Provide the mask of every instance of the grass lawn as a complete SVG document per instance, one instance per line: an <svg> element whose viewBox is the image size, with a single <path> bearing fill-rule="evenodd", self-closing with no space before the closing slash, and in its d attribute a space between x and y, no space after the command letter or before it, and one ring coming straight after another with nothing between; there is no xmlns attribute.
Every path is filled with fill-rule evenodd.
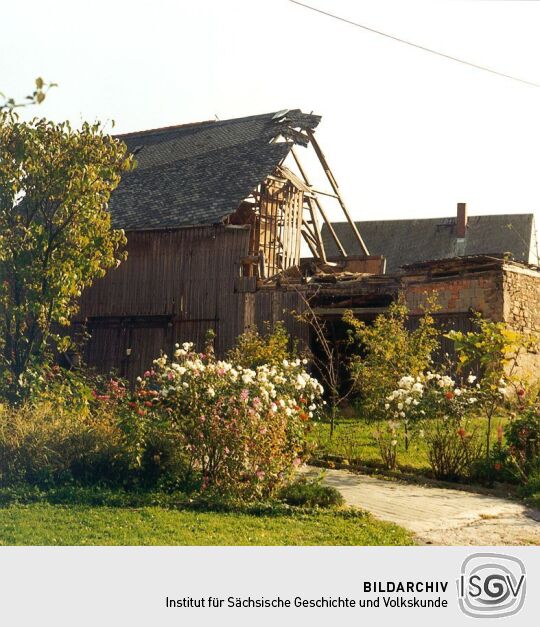
<svg viewBox="0 0 540 627"><path fill-rule="evenodd" d="M329 423L323 422L314 423L310 438L317 446L315 457L320 457L324 455L335 455L351 460L359 461L367 466L382 467L382 462L377 441L374 432L377 425L362 418L348 418L342 417L336 422L333 437L330 439L330 428ZM418 437L412 439L409 445L409 450L405 450L404 442L402 438L398 440L397 464L399 469L416 472L420 474L429 473L429 465L425 441ZM497 442L497 426L505 419L493 419L492 424L492 442ZM472 426L478 429L481 433L485 433L485 419L478 418L473 421Z"/></svg>
<svg viewBox="0 0 540 627"><path fill-rule="evenodd" d="M180 509L154 505L138 507L80 504L64 504L52 503L45 501L7 504L0 508L0 545L404 545L413 544L411 535L405 530L392 524L379 521L365 513L347 509L319 510L298 510L279 507L274 511L221 512Z"/></svg>

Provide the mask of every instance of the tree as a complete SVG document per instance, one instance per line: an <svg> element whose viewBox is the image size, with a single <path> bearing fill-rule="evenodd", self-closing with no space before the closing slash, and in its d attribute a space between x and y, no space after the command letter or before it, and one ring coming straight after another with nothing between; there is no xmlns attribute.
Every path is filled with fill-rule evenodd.
<svg viewBox="0 0 540 627"><path fill-rule="evenodd" d="M5 112L12 112L14 109L28 106L34 104L41 104L45 99L49 89L56 87L56 83L47 83L39 76L35 81L35 88L33 92L27 96L23 102L18 102L13 98L5 96L6 95L0 91L0 113Z"/></svg>
<svg viewBox="0 0 540 627"><path fill-rule="evenodd" d="M410 330L407 325L409 314L405 301L401 298L389 306L387 312L376 317L372 324L357 320L351 311L345 313L344 319L352 328L352 337L358 348L358 354L351 359L350 367L356 391L361 395L362 410L367 418L377 420L385 417L387 397L398 385L399 380L404 376L416 377L430 365L433 354L439 345L438 334L432 312L437 309L437 303L432 299L428 298L425 309L416 329ZM405 443L408 448L408 431L405 423Z"/></svg>
<svg viewBox="0 0 540 627"><path fill-rule="evenodd" d="M70 341L61 330L69 325L83 289L123 259L122 247L126 243L123 231L112 229L107 205L111 193L119 183L121 173L132 167L132 160L122 142L104 133L100 125L84 123L80 129L73 129L69 122L55 123L42 118L21 123L11 105L0 111L0 375L11 393L20 394L27 381L27 375L45 361L52 347L65 351ZM43 83L37 84L38 94L42 93Z"/></svg>

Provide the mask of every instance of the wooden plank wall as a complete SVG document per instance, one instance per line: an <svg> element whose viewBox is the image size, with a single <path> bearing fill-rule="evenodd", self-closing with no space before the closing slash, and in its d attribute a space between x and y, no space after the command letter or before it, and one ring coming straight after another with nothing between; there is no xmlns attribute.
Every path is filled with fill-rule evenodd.
<svg viewBox="0 0 540 627"><path fill-rule="evenodd" d="M170 354L176 342L193 341L202 349L207 329L216 330L218 351L222 352L229 348L244 328L244 308L245 294L237 293L235 288L240 272L240 259L247 254L249 242L249 228L219 227L199 227L169 231L149 231L128 233L128 259L116 269L112 270L83 294L77 321L86 324L92 337L86 346L84 356L88 364L102 371L116 370L132 380L148 367L161 350Z"/></svg>
<svg viewBox="0 0 540 627"><path fill-rule="evenodd" d="M216 317L216 295L219 290L233 290L234 278L240 275L239 259L247 254L249 231L242 227L198 227L165 231L144 231L128 233L128 259L117 268L110 271L105 278L98 281L82 295L79 318L96 316L173 315L188 320Z"/></svg>
<svg viewBox="0 0 540 627"><path fill-rule="evenodd" d="M269 323L271 327L278 321L283 321L284 324L291 337L298 340L301 347L307 347L309 344L309 327L305 324L299 322L292 312L296 312L301 313L305 307L304 302L301 298L295 291L291 291L275 289L276 290L264 290L258 291L253 294L254 300L254 311L253 324L261 333Z"/></svg>
<svg viewBox="0 0 540 627"><path fill-rule="evenodd" d="M439 331L439 346L433 357L434 363L439 366L451 363L457 363L457 354L454 346L454 342L445 336L449 332L453 330L466 333L475 330L474 317L472 313L464 311L455 313L439 312L433 314L435 324ZM408 330L416 330L419 326L421 315L412 315L408 317L407 326ZM479 370L476 365L472 369L477 375Z"/></svg>
<svg viewBox="0 0 540 627"><path fill-rule="evenodd" d="M220 227L197 227L172 231L152 231L128 233L128 260L84 292L76 322L85 325L92 338L85 345L83 356L87 364L103 372L114 371L132 381L150 367L153 361L162 351L170 355L176 342L193 341L199 350L203 348L206 334L210 328L216 332L216 352L221 355L234 345L237 337L251 326L264 330L266 320L272 325L282 318L291 334L307 342L309 333L290 314L291 310L300 310L302 303L296 292L273 290L257 291L255 278L241 277L241 259L247 255L249 244L250 228Z"/></svg>

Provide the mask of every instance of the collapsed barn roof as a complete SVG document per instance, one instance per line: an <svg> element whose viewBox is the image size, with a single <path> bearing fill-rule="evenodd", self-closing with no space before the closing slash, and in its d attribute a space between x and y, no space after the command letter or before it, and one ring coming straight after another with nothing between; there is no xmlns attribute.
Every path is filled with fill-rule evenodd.
<svg viewBox="0 0 540 627"><path fill-rule="evenodd" d="M305 136L296 130L314 130L320 121L320 116L303 113L298 109L221 121L211 121L126 134L120 136L137 160L137 168L124 175L120 184L112 196L110 206L114 227L129 230L163 229L197 225L211 225L223 222L253 190L256 186L274 171L295 143L305 144ZM279 135L287 141L272 142Z"/></svg>
<svg viewBox="0 0 540 627"><path fill-rule="evenodd" d="M458 256L488 254L500 255L510 253L515 260L527 263L537 263L536 238L533 214L507 214L503 215L468 216L465 238L461 242L456 233L456 217L421 219L386 220L355 222L372 255L384 255L386 259L386 269L388 273L396 273L405 265L423 261L451 258ZM334 222L333 226L348 255L355 255L361 252L346 222ZM329 257L336 255L338 251L326 225L322 226L322 238Z"/></svg>

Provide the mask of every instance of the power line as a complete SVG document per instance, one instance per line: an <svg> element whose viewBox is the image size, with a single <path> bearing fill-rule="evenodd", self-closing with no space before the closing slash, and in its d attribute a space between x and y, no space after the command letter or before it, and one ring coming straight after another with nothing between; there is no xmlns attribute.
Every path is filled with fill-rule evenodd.
<svg viewBox="0 0 540 627"><path fill-rule="evenodd" d="M540 84L507 74L498 71L485 66L479 65L438 51L400 38L367 26L303 3L296 0L290 0L288 1L302 7L337 20L360 28L370 32L393 40L441 57L478 69L534 87L540 87Z"/></svg>

